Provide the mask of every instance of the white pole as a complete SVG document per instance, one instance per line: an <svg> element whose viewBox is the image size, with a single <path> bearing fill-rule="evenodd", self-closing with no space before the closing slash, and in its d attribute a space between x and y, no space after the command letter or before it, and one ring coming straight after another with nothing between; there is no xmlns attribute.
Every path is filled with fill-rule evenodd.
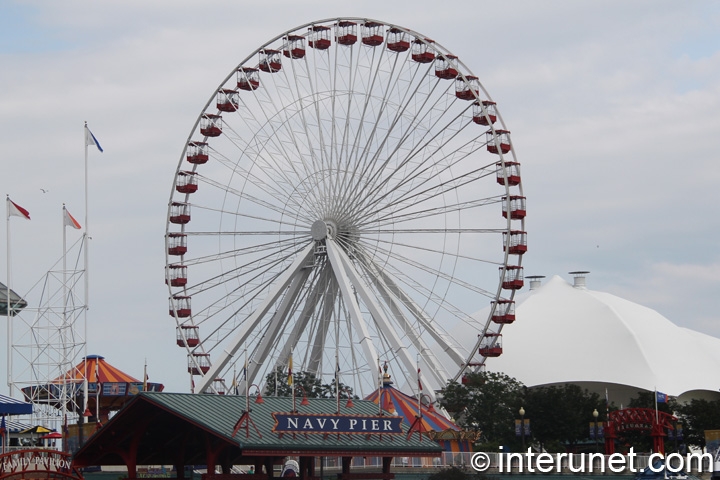
<svg viewBox="0 0 720 480"><path fill-rule="evenodd" d="M84 326L84 356L85 360L84 369L85 367L84 376L87 380L88 375L87 368L87 357L88 325L87 314L89 302L89 246L88 197L88 138L89 132L87 126L87 122L85 122L84 129L84 135L85 139L84 144L84 191L85 195L84 238L84 301L85 307L83 312Z"/></svg>
<svg viewBox="0 0 720 480"><path fill-rule="evenodd" d="M65 224L66 208L63 203L62 223L63 253L63 317L61 334L63 355L62 362L61 373L63 376L62 393L61 397L62 401L62 406L63 420L67 415L67 376L68 368L67 335L67 276L66 253L67 249L66 244L66 228Z"/></svg>
<svg viewBox="0 0 720 480"><path fill-rule="evenodd" d="M10 277L10 221L9 194L6 199L6 232L7 236L6 245L7 252L6 253L6 275L7 315L7 383L9 390L9 395L13 397L12 376L12 357L11 353L12 343L12 330L11 313L10 286L11 282Z"/></svg>

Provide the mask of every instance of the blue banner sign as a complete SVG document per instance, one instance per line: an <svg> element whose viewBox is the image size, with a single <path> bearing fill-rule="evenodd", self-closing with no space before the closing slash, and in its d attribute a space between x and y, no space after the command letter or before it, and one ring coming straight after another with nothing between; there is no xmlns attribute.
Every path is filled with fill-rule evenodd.
<svg viewBox="0 0 720 480"><path fill-rule="evenodd" d="M301 414L272 412L275 423L272 431L278 433L356 434L402 434L402 417L394 416L335 415L321 414Z"/></svg>

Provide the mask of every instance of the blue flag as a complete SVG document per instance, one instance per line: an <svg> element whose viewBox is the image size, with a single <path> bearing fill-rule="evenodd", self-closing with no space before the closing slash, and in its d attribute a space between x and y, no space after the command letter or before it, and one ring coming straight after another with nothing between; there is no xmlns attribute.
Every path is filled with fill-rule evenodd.
<svg viewBox="0 0 720 480"><path fill-rule="evenodd" d="M92 133L87 126L85 126L86 132L86 145L91 146L93 145L97 147L100 152L103 152L103 148L100 145L96 138Z"/></svg>
<svg viewBox="0 0 720 480"><path fill-rule="evenodd" d="M664 393L656 391L656 399L657 403L666 403L668 399L668 395Z"/></svg>

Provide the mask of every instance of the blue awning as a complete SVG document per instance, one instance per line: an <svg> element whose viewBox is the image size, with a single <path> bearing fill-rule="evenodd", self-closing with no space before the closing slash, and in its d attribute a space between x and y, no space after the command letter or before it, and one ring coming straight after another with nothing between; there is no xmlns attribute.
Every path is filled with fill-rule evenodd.
<svg viewBox="0 0 720 480"><path fill-rule="evenodd" d="M32 414L33 410L33 405L13 398L2 395L0 395L0 415L15 415Z"/></svg>

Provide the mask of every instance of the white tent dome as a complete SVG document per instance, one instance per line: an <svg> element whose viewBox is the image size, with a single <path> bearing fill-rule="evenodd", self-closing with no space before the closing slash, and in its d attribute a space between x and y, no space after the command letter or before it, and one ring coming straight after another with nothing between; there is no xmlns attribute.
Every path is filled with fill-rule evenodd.
<svg viewBox="0 0 720 480"><path fill-rule="evenodd" d="M720 399L720 339L677 326L655 311L613 295L584 288L584 276L576 287L557 276L525 295L516 308L516 322L503 329L503 354L496 358L489 358L486 364L488 370L502 372L519 380L529 387L544 385L574 383L604 395L607 388L609 399L619 404L636 395L639 390L659 391L686 401L692 398Z"/></svg>

